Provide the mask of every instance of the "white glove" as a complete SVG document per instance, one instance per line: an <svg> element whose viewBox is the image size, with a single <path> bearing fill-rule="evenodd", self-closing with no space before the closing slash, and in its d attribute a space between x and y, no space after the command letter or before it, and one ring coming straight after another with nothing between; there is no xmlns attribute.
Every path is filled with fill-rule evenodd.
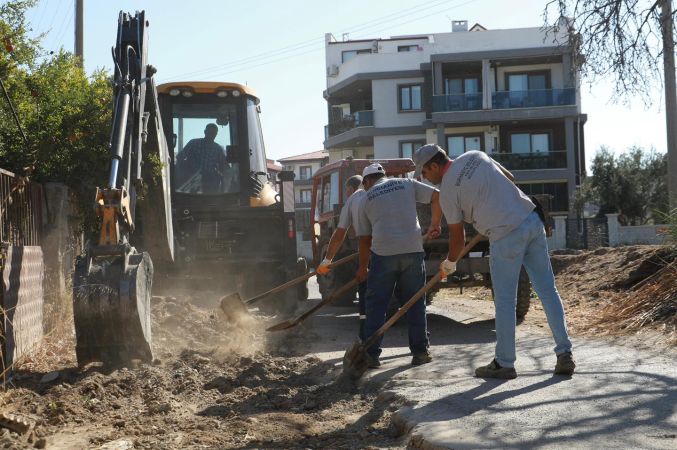
<svg viewBox="0 0 677 450"><path fill-rule="evenodd" d="M325 275L330 272L330 268L329 267L332 262L332 260L325 258L324 258L322 262L319 265L316 270L317 273L321 275Z"/></svg>
<svg viewBox="0 0 677 450"><path fill-rule="evenodd" d="M441 263L440 268L441 272L446 276L450 275L456 271L456 262L446 259Z"/></svg>

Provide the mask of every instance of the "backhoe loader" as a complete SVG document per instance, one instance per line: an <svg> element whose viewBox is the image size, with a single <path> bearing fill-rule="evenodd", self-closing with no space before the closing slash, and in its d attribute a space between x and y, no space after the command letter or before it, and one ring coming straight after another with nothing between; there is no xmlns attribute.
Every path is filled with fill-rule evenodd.
<svg viewBox="0 0 677 450"><path fill-rule="evenodd" d="M294 172L281 172L276 180L269 180L259 116L259 100L249 87L226 82L177 82L156 86L154 79L155 69L147 63L148 24L143 11L133 15L120 12L114 53L114 107L110 146L110 173L105 187L96 189L95 209L102 222L99 236L76 261L73 284L77 363L102 362L107 365L124 365L135 359L149 362L152 358L150 305L155 266L155 279L199 280L199 284L216 283L217 287L241 290L246 297L265 290L307 271L305 260L297 258L293 190ZM300 289L289 293L268 307L276 309L290 309L299 298Z"/></svg>

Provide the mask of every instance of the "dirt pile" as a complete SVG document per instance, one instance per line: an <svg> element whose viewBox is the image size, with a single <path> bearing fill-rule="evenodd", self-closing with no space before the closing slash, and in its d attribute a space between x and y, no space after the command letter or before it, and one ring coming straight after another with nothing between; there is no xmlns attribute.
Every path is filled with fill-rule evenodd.
<svg viewBox="0 0 677 450"><path fill-rule="evenodd" d="M65 348L59 353L52 342L46 344L54 358L44 353L39 373L35 364L19 369L15 378L16 389L7 390L2 397L2 410L24 418L34 424L30 432L23 435L0 430L0 447L13 448L42 447L57 448L367 448L377 444L379 448L400 447L399 433L391 424L390 416L400 405L397 399L389 398L379 401L374 386L351 391L333 384L339 370L333 365L308 356L282 356L273 349L266 350L265 339L253 326L223 324L219 319L219 311L200 308L179 298L153 298L153 322L155 362L135 368L122 368L105 374L91 366L81 370L73 367L72 360L59 355L72 353L72 349ZM74 345L61 340L60 345Z"/></svg>
<svg viewBox="0 0 677 450"><path fill-rule="evenodd" d="M677 279L675 269L677 250L665 246L640 245L612 248L601 248L591 251L555 252L551 259L560 291L573 327L579 331L593 334L634 332L646 327L660 331L669 342L677 342Z"/></svg>

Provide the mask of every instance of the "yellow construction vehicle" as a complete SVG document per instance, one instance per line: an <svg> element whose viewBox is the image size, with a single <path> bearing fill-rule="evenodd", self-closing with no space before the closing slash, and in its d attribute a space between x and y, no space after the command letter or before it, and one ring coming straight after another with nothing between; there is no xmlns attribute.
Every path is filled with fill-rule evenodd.
<svg viewBox="0 0 677 450"><path fill-rule="evenodd" d="M80 365L95 361L115 365L124 364L133 359L148 360L152 359L150 308L151 291L154 271L151 256L166 278L183 279L194 277L203 282L207 278L223 287L237 287L247 297L307 271L305 260L297 258L293 193L293 172L281 172L276 180L269 180L259 116L259 100L250 88L235 83L215 82L178 82L156 86L154 80L155 69L147 63L147 22L143 11L132 15L120 12L116 44L113 50L114 68L114 111L110 144L111 154L110 174L106 187L96 189L95 208L102 221L99 239L78 258L74 275L74 311L77 359ZM301 287L269 306L278 309L290 309L304 291Z"/></svg>

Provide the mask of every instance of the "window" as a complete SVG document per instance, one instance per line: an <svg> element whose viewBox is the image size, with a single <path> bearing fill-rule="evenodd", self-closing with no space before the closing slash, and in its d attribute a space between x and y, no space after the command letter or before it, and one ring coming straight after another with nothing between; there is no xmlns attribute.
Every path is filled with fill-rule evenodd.
<svg viewBox="0 0 677 450"><path fill-rule="evenodd" d="M525 153L548 152L550 151L550 133L513 133L510 135L511 149L511 153Z"/></svg>
<svg viewBox="0 0 677 450"><path fill-rule="evenodd" d="M300 190L300 203L309 203L311 202L311 198L312 190L310 189L304 189Z"/></svg>
<svg viewBox="0 0 677 450"><path fill-rule="evenodd" d="M343 51L342 54L342 63L345 63L359 54L362 54L371 53L371 49L356 49L358 50L353 50Z"/></svg>
<svg viewBox="0 0 677 450"><path fill-rule="evenodd" d="M400 141L399 156L401 158L412 158L415 151L420 147L426 143L423 141Z"/></svg>
<svg viewBox="0 0 677 450"><path fill-rule="evenodd" d="M512 91L543 90L550 89L550 71L540 71L538 72L514 73L507 73L506 75L507 83L506 81L507 90Z"/></svg>
<svg viewBox="0 0 677 450"><path fill-rule="evenodd" d="M317 208L323 213L331 212L333 210L333 206L339 204L339 173L334 171L331 175L323 178L322 192L321 197L321 208Z"/></svg>
<svg viewBox="0 0 677 450"><path fill-rule="evenodd" d="M481 88L480 77L473 77L449 78L445 79L445 92L447 95L460 94L476 94L481 92Z"/></svg>
<svg viewBox="0 0 677 450"><path fill-rule="evenodd" d="M466 152L474 150L483 151L483 142L482 135L455 135L453 136L447 136L447 151L450 157L453 158L457 157Z"/></svg>
<svg viewBox="0 0 677 450"><path fill-rule="evenodd" d="M240 191L240 170L237 133L239 108L236 103L218 103L210 104L183 101L172 104L172 132L176 137L176 145L174 149L174 162L175 166L174 189L178 192L196 194L232 194ZM253 129L254 136L250 133L255 145L259 144L257 130ZM249 117L258 123L258 117ZM265 161L262 161L263 167L261 171L265 171ZM258 150L254 147L256 155ZM263 160L257 159L257 163Z"/></svg>
<svg viewBox="0 0 677 450"><path fill-rule="evenodd" d="M404 85L399 87L399 107L400 111L420 111L422 108L422 100L421 93L422 89L421 85Z"/></svg>
<svg viewBox="0 0 677 450"><path fill-rule="evenodd" d="M397 51L400 52L404 52L417 51L419 50L419 46L417 45L402 45L397 47Z"/></svg>
<svg viewBox="0 0 677 450"><path fill-rule="evenodd" d="M301 166L299 169L299 179L302 180L307 180L311 179L312 175L312 166Z"/></svg>
<svg viewBox="0 0 677 450"><path fill-rule="evenodd" d="M568 188L566 182L552 182L548 183L517 183L517 186L527 195L536 195L547 194L553 196L550 213L557 212L567 212L569 208L568 203Z"/></svg>

